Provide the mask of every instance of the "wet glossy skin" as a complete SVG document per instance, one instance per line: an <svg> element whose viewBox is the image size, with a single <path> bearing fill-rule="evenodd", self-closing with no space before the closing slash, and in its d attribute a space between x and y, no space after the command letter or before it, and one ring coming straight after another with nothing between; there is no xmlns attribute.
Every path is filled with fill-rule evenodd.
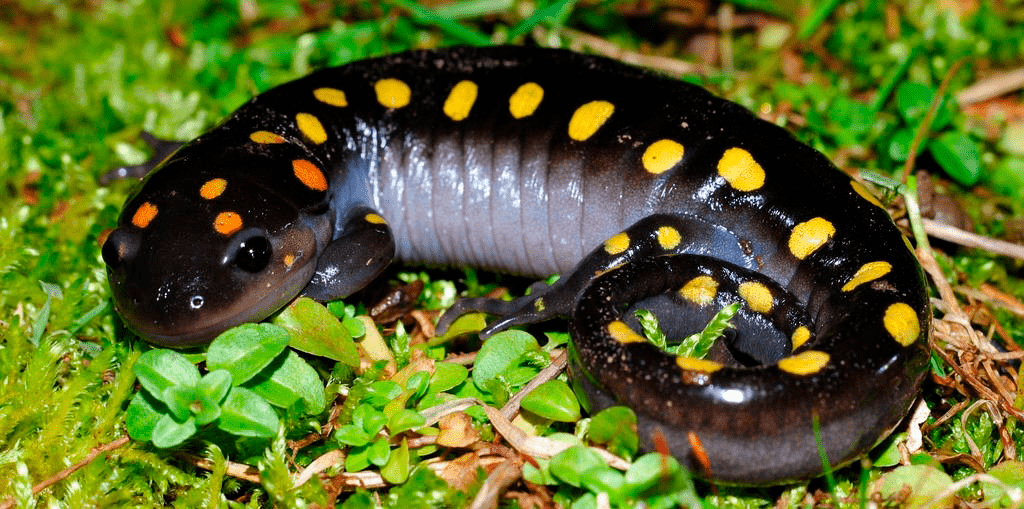
<svg viewBox="0 0 1024 509"><path fill-rule="evenodd" d="M925 372L929 311L921 273L906 243L879 203L819 154L780 129L699 88L607 60L568 52L522 48L489 48L401 54L320 71L257 96L218 127L185 146L151 174L131 199L104 248L115 304L128 325L152 342L172 346L199 345L233 324L263 319L301 293L323 300L345 296L370 282L392 260L473 266L536 276L562 273L561 281L516 301L462 300L440 320L442 330L459 314L476 308L499 316L483 334L560 315L572 315L574 377L597 408L621 401L639 412L641 438L649 449L660 435L676 456L695 467L689 443L694 434L709 454L711 476L724 482L769 483L813 476L822 470L813 442L812 415L817 415L831 462L844 463L862 454L897 424L913 400ZM623 310L637 301L655 309L671 334L690 333L730 300L743 302L736 331L704 360L677 359L635 342L635 324Z"/></svg>

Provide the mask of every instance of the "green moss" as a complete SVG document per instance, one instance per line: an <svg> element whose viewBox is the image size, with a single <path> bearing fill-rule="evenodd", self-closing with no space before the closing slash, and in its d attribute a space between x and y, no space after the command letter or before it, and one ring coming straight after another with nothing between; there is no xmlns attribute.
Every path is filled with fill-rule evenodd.
<svg viewBox="0 0 1024 509"><path fill-rule="evenodd" d="M212 460L213 472L200 471L176 455L133 442L104 453L63 480L35 495L31 488L89 456L95 448L124 437L124 409L136 389L131 369L141 346L127 341L111 309L98 243L134 183L98 186L98 177L112 167L145 161L147 149L139 140L140 130L176 140L191 139L256 93L320 67L415 47L487 42L539 42L530 38L546 31L545 45L565 27L589 32L619 44L673 56L680 31L658 21L663 10L629 18L617 2L585 7L571 2L530 2L468 1L410 13L413 2L346 2L339 5L295 2L113 1L71 3L18 0L0 6L0 263L0 505L10 495L16 504L60 507L109 506L218 505L239 499L250 505L294 505L327 499L317 480L301 490L290 487L288 475L296 470L279 439L269 451L258 452L267 478L262 487L227 477L225 453L210 444L187 443L184 448ZM896 11L895 33L885 24L887 3L867 0L847 3L820 2L823 14L791 27L812 50L799 54L800 77L783 71L777 47L760 48L753 30L733 31L733 66L747 74L718 72L692 77L796 130L801 138L852 165L890 173L895 167L886 150L901 122L893 92L904 80L936 86L955 61L969 54L972 58L952 82L952 92L977 79L979 69L1000 67L1019 58L1024 32L1013 11L1001 11L983 2L974 12L955 12L939 1L914 1L913 18ZM950 278L973 285L988 282L1021 299L1021 264L984 254L964 252L943 260ZM965 432L978 442L985 466L1002 461L999 433L983 411L975 410L963 428L958 415L931 431L932 444L966 452ZM1004 232L1022 208L1006 175L996 174L996 195L966 196L983 231ZM408 484L382 495L390 507L417 497L462 505L469 496L448 490L422 468L414 470ZM778 491L724 489L711 502L742 508L773 504ZM990 163L1002 156L997 143L969 125L977 120L955 112L945 130L968 133ZM842 505L860 498L844 494L862 489L856 468L837 472ZM1024 341L1024 319L998 310L997 320L1017 343ZM929 387L926 398L938 414L963 398ZM289 439L323 423L292 420ZM800 505L805 491L800 487L785 496L790 506ZM40 282L57 286L62 297L48 300ZM1010 434L1019 450L1024 442L1018 427ZM972 472L959 467L947 470L958 478ZM353 507L370 497L353 496ZM429 273L435 282L447 274Z"/></svg>

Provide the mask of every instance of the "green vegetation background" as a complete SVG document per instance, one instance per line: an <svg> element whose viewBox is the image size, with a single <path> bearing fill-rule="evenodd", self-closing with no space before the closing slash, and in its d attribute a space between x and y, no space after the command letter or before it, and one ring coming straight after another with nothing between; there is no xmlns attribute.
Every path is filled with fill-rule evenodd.
<svg viewBox="0 0 1024 509"><path fill-rule="evenodd" d="M441 19L432 19L409 2L353 2L341 4L274 2L122 1L62 2L0 1L0 256L0 505L10 495L23 507L44 504L59 507L111 506L220 505L222 492L246 492L220 470L212 474L171 466L162 454L145 445L131 444L93 462L35 497L30 487L88 456L93 448L124 436L123 408L135 389L131 366L138 354L134 346L118 341L121 326L111 311L98 238L112 226L132 182L98 186L97 177L118 164L142 162L148 156L138 137L142 129L162 138L184 140L195 137L254 94L317 68L413 47L561 37L564 42L574 37L565 27L599 34L618 45L674 51L670 28L657 27L655 41L645 40L657 9L647 18L623 18L628 6L615 3L537 5L516 1L460 2L443 6ZM909 62L898 79L937 85L954 61L970 56L966 72L953 79L953 89L969 84L979 68L1020 64L1024 32L1014 24L1014 2L963 18L937 1L902 2L898 11L922 13L915 25L902 18L895 40L885 33L885 2L815 3L798 11L794 4L750 1L737 6L799 17L781 34L804 39L804 66L825 76L809 84L783 82L778 48L770 49L769 32L738 33L735 66L746 74L714 73L706 82L747 107L787 103L822 129L798 135L835 156L839 148L855 155L875 151L897 114L858 110L860 92L886 86L896 61ZM981 178L1010 213L977 219L984 233L1003 234L1009 218L1021 216L1020 165L1009 167L1009 178L996 171L1014 159L1014 139L981 133L978 125L958 117L956 128L971 132L990 172ZM990 280L1020 298L1019 265L985 254L948 260L975 281ZM732 501L742 507L772 504L773 492L756 492ZM1017 341L1024 341L1019 318L1000 315ZM900 166L883 156L859 165L889 169ZM988 431L987 441L998 443L990 423L967 423ZM829 109L852 111L848 117L822 118ZM825 37L813 37L825 22L830 24ZM452 25L451 18L462 18L466 28Z"/></svg>

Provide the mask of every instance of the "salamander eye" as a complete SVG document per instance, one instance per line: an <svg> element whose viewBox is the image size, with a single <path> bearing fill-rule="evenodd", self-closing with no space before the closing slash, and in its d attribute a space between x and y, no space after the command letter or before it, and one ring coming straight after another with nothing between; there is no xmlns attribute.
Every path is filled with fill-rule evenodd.
<svg viewBox="0 0 1024 509"><path fill-rule="evenodd" d="M260 236L256 236L248 239L242 242L234 258L234 264L245 271L253 273L259 272L266 268L270 260L272 251L270 242L267 238Z"/></svg>

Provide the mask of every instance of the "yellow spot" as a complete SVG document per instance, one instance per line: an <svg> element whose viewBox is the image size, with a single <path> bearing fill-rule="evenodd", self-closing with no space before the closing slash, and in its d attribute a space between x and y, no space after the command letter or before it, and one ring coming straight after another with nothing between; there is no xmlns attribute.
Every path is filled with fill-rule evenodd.
<svg viewBox="0 0 1024 509"><path fill-rule="evenodd" d="M608 254L615 255L622 253L629 247L630 243L629 237L625 232L621 232L607 239L604 245L604 249Z"/></svg>
<svg viewBox="0 0 1024 509"><path fill-rule="evenodd" d="M844 293L852 290L863 283L875 280L889 273L892 267L890 263L884 261L868 262L860 267L850 280L841 288Z"/></svg>
<svg viewBox="0 0 1024 509"><path fill-rule="evenodd" d="M214 229L219 233L223 235L229 235L239 231L242 227L242 221L240 216L234 212L221 212L216 217L214 221Z"/></svg>
<svg viewBox="0 0 1024 509"><path fill-rule="evenodd" d="M460 121L466 118L469 114L478 94L478 87L473 81L463 80L456 84L452 89L443 107L444 113L453 120Z"/></svg>
<svg viewBox="0 0 1024 509"><path fill-rule="evenodd" d="M384 218L379 215L375 213L369 213L364 216L364 219L368 222L374 224L385 224L386 222Z"/></svg>
<svg viewBox="0 0 1024 509"><path fill-rule="evenodd" d="M611 337L617 341L624 344L642 342L646 342L646 339L635 332L626 324L618 319L608 324L607 329Z"/></svg>
<svg viewBox="0 0 1024 509"><path fill-rule="evenodd" d="M662 226L657 231L657 239L661 247L665 250L671 250L677 247L681 240L681 235L676 228L669 226Z"/></svg>
<svg viewBox="0 0 1024 509"><path fill-rule="evenodd" d="M295 255L291 254L286 254L283 259L284 264L286 268L291 268L294 263L296 259Z"/></svg>
<svg viewBox="0 0 1024 509"><path fill-rule="evenodd" d="M385 78L377 81L374 86L378 102L382 105L387 108L395 109L404 107L409 104L411 97L411 90L409 86L401 80L390 78Z"/></svg>
<svg viewBox="0 0 1024 509"><path fill-rule="evenodd" d="M806 343L810 338L811 334L808 328L804 326L800 326L796 328L791 336L792 348L794 350Z"/></svg>
<svg viewBox="0 0 1024 509"><path fill-rule="evenodd" d="M520 119L533 114L543 99L544 91L537 83L529 82L520 86L512 95L509 100L509 110L514 118Z"/></svg>
<svg viewBox="0 0 1024 509"><path fill-rule="evenodd" d="M326 191L328 187L327 181L322 171L315 164L303 159L297 159L292 162L294 175L307 187L315 191Z"/></svg>
<svg viewBox="0 0 1024 509"><path fill-rule="evenodd" d="M893 338L899 343L904 346L908 346L916 341L921 332L920 325L916 312L908 305L900 301L889 306L885 312L883 322L886 329Z"/></svg>
<svg viewBox="0 0 1024 509"><path fill-rule="evenodd" d="M796 225L793 229L788 244L790 250L797 259L804 259L830 240L835 233L835 229L832 223L822 217L817 217Z"/></svg>
<svg viewBox="0 0 1024 509"><path fill-rule="evenodd" d="M312 142L316 144L323 144L327 139L327 134L319 120L314 115L307 113L298 113L296 116L296 123L300 131Z"/></svg>
<svg viewBox="0 0 1024 509"><path fill-rule="evenodd" d="M644 168L649 172L655 174L660 174L670 169L680 162L684 154L684 149L682 145L672 140L662 139L651 144L645 151L642 157L642 163Z"/></svg>
<svg viewBox="0 0 1024 509"><path fill-rule="evenodd" d="M764 284L757 282L746 282L739 285L738 292L741 297L746 301L750 309L756 312L763 313L767 313L771 311L774 303L772 293Z"/></svg>
<svg viewBox="0 0 1024 509"><path fill-rule="evenodd" d="M338 107L345 107L348 105L346 96L344 91L338 89L326 87L314 89L313 94L316 99L326 104Z"/></svg>
<svg viewBox="0 0 1024 509"><path fill-rule="evenodd" d="M826 366L830 360L830 356L825 352L813 350L809 350L799 354L781 359L777 364L780 370L796 375L806 375L816 373Z"/></svg>
<svg viewBox="0 0 1024 509"><path fill-rule="evenodd" d="M201 186L200 193L201 197L205 199L210 200L218 197L225 191L227 183L225 179L219 178L215 178L206 182Z"/></svg>
<svg viewBox="0 0 1024 509"><path fill-rule="evenodd" d="M149 202L145 202L139 206L132 218L131 223L138 228L146 228L156 216L158 212L158 207Z"/></svg>
<svg viewBox="0 0 1024 509"><path fill-rule="evenodd" d="M705 306L711 303L714 299L717 293L718 283L711 276L703 275L692 279L683 286L679 292L682 297L691 302L701 306Z"/></svg>
<svg viewBox="0 0 1024 509"><path fill-rule="evenodd" d="M568 131L570 138L579 141L583 141L591 137L610 117L614 111L614 107L610 102L598 100L587 103L579 107L574 113L569 123Z"/></svg>
<svg viewBox="0 0 1024 509"><path fill-rule="evenodd" d="M708 360L680 356L676 358L676 362L679 367L685 370L692 371L697 371L705 373L712 373L724 367L721 363Z"/></svg>
<svg viewBox="0 0 1024 509"><path fill-rule="evenodd" d="M261 144L273 144L284 143L286 140L280 135L264 130L252 132L249 137L251 141Z"/></svg>
<svg viewBox="0 0 1024 509"><path fill-rule="evenodd" d="M850 183L855 192L868 201L873 204L879 207L884 209L884 205L874 196L862 185L855 181L851 180Z"/></svg>
<svg viewBox="0 0 1024 509"><path fill-rule="evenodd" d="M749 152L743 149L734 147L726 150L719 162L717 167L719 175L725 179L732 187L740 191L747 192L762 188L765 178L765 173L762 167L757 163Z"/></svg>

